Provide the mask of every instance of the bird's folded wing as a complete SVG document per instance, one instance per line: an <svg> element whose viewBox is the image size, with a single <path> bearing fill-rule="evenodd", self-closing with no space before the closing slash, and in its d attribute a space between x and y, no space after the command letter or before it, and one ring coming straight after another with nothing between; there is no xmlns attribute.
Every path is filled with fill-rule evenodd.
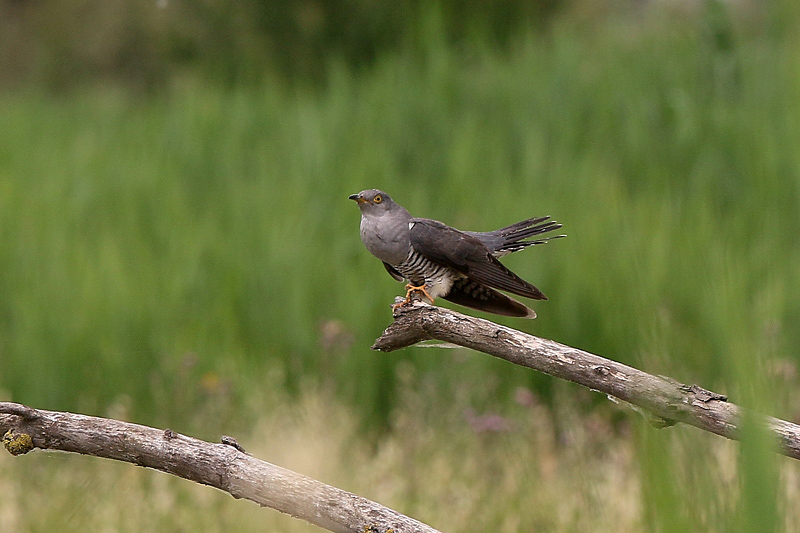
<svg viewBox="0 0 800 533"><path fill-rule="evenodd" d="M410 232L411 244L416 251L435 263L450 267L474 280L494 288L533 299L547 299L541 291L512 272L491 255L490 251L482 241L476 237L457 230L435 220L415 218L410 223Z"/></svg>
<svg viewBox="0 0 800 533"><path fill-rule="evenodd" d="M443 298L454 303L482 311L501 315L531 319L536 318L536 313L525 305L509 296L487 286L467 280L456 280L451 289Z"/></svg>
<svg viewBox="0 0 800 533"><path fill-rule="evenodd" d="M399 281L403 281L405 278L393 267L384 261L383 264L386 270L395 280Z"/></svg>

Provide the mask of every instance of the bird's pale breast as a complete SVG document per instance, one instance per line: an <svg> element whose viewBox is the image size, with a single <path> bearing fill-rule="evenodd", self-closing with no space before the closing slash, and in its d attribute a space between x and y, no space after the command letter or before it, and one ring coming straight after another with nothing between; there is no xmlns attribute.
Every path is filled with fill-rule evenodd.
<svg viewBox="0 0 800 533"><path fill-rule="evenodd" d="M373 216L365 216L361 218L360 235L365 246L374 256L391 265L396 265L405 260L410 249L410 233L407 220L384 216L377 217Z"/></svg>

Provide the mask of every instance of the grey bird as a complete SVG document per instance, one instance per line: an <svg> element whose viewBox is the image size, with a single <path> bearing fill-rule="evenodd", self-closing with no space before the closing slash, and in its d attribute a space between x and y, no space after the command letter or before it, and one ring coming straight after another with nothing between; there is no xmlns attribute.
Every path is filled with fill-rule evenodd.
<svg viewBox="0 0 800 533"><path fill-rule="evenodd" d="M406 300L401 305L409 302L413 292L421 294L431 302L440 297L457 304L486 312L513 317L535 318L536 314L532 309L497 290L537 300L547 300L546 296L537 288L509 270L497 259L510 253L563 236L558 235L532 240L524 240L563 227L548 217L531 218L494 231L486 232L470 232L458 230L436 220L412 217L406 209L394 202L388 194L376 189L368 189L348 197L357 202L361 212L360 235L365 247L383 263L390 275L399 281L408 280Z"/></svg>

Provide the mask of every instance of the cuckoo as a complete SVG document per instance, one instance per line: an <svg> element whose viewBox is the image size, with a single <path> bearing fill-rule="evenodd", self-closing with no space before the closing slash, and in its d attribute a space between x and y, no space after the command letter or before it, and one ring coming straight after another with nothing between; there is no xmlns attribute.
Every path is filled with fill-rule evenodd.
<svg viewBox="0 0 800 533"><path fill-rule="evenodd" d="M536 318L536 313L524 304L498 291L502 291L536 300L547 300L546 296L537 288L508 269L497 258L565 235L525 240L563 227L548 217L531 218L494 231L486 232L460 231L436 220L412 217L406 209L393 201L386 193L376 189L369 189L348 197L357 202L361 212L360 235L365 247L381 261L390 275L399 281L407 280L406 298L400 305L410 302L412 293L420 294L432 303L438 297L463 306L491 313L515 317Z"/></svg>

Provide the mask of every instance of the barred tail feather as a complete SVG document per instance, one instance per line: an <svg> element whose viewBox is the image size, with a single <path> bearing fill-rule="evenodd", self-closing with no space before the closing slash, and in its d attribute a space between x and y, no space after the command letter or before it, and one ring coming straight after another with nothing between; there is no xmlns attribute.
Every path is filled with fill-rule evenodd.
<svg viewBox="0 0 800 533"><path fill-rule="evenodd" d="M498 248L493 254L497 257L502 257L506 255L523 249L533 245L544 244L553 239L565 237L567 235L562 234L535 240L516 242L506 244Z"/></svg>
<svg viewBox="0 0 800 533"><path fill-rule="evenodd" d="M552 221L549 216L544 216L525 220L500 229L489 232L465 232L481 240L495 257L501 257L533 245L543 244L552 239L563 237L566 235L556 235L539 239L526 241L524 239L550 232L561 228L562 224Z"/></svg>

